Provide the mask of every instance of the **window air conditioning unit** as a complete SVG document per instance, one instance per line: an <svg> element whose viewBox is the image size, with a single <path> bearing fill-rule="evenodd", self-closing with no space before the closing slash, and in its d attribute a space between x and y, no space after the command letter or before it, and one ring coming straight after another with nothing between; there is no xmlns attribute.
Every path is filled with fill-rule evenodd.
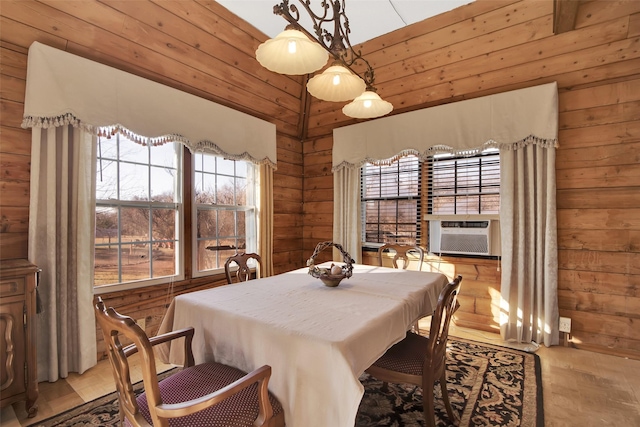
<svg viewBox="0 0 640 427"><path fill-rule="evenodd" d="M499 221L495 220L465 221L437 221L433 220L429 222L430 226L430 234L429 238L430 248L430 252L437 253L471 255L496 256L501 256Z"/></svg>

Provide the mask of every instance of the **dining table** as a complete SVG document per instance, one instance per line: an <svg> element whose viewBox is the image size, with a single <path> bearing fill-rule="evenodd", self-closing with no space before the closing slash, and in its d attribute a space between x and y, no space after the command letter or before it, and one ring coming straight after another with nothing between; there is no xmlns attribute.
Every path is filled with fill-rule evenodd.
<svg viewBox="0 0 640 427"><path fill-rule="evenodd" d="M248 372L265 364L273 367L268 389L278 398L284 409L286 426L291 427L353 427L364 390L359 378L365 370L394 344L403 339L408 329L422 317L433 314L440 293L449 280L441 273L427 272L354 264L352 277L343 279L337 287L325 286L322 281L308 274L308 267L272 276L178 295L171 302L161 324L159 333L191 326L195 329L192 347L196 364L214 360ZM178 343L168 348L164 357L168 363L183 364L185 348ZM330 262L319 266L330 267Z"/></svg>

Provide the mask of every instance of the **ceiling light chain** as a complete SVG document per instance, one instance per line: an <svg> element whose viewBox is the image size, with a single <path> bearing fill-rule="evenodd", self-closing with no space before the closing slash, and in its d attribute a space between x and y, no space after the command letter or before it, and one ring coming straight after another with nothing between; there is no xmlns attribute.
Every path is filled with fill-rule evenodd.
<svg viewBox="0 0 640 427"><path fill-rule="evenodd" d="M393 106L379 97L374 86L375 76L374 71L369 62L362 56L361 51L355 51L349 40L350 26L345 11L345 0L322 0L320 4L323 11L320 15L313 12L310 5L311 0L297 0L313 21L314 35L300 25L300 8L295 4L290 4L290 0L283 0L280 4L273 6L274 14L279 15L289 22L285 30L276 37L261 44L256 51L256 58L266 69L283 74L298 75L314 73L326 64L329 53L336 60L322 73L311 78L307 84L307 89L313 96L326 101L338 102L354 100L341 109L346 116L357 118L373 118L385 115L393 110ZM351 67L358 62L363 62L366 68L362 75ZM333 23L333 34L324 25Z"/></svg>

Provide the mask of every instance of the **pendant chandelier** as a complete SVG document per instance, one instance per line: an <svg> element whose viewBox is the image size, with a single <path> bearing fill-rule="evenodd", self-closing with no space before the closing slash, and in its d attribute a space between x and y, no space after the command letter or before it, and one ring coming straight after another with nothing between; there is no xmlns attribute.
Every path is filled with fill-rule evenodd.
<svg viewBox="0 0 640 427"><path fill-rule="evenodd" d="M289 4L290 0L284 0L278 5L274 6L274 14L279 15L289 22L284 31L277 36L262 43L256 51L256 58L262 66L276 73L291 75L301 75L314 73L326 65L330 55L333 59L332 65L321 73L314 76L307 82L307 89L310 94L319 99L332 102L353 101L343 107L342 112L349 117L362 119L384 116L393 110L392 104L381 99L374 86L374 71L367 60L358 52L353 49L349 41L349 21L345 13L345 0L321 0L322 14L316 14L311 9L309 0L297 0L313 21L313 34L300 25L300 8L294 4ZM361 75L351 67L359 62L367 68ZM332 27L332 32L324 27Z"/></svg>

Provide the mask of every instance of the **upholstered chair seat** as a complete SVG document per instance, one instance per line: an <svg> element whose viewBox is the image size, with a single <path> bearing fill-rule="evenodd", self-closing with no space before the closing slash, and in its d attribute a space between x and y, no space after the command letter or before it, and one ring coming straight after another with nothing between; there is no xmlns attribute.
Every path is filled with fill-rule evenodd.
<svg viewBox="0 0 640 427"><path fill-rule="evenodd" d="M173 404L193 400L218 390L245 376L245 372L229 366L216 363L206 363L187 368L159 382L160 393L165 404ZM169 420L169 425L173 427L183 426L196 427L231 427L252 427L257 417L259 409L258 405L257 384L255 384L214 406L194 414ZM143 393L136 398L141 414L152 425L151 417L147 402L146 393ZM272 406L274 418L278 418L283 410L277 399L269 392L269 399ZM132 426L126 419L124 425L128 427Z"/></svg>
<svg viewBox="0 0 640 427"><path fill-rule="evenodd" d="M405 339L393 346L382 356L374 363L375 366L387 370L404 374L418 376L422 376L424 367L425 357L428 351L429 339L423 336L411 332L407 332Z"/></svg>

